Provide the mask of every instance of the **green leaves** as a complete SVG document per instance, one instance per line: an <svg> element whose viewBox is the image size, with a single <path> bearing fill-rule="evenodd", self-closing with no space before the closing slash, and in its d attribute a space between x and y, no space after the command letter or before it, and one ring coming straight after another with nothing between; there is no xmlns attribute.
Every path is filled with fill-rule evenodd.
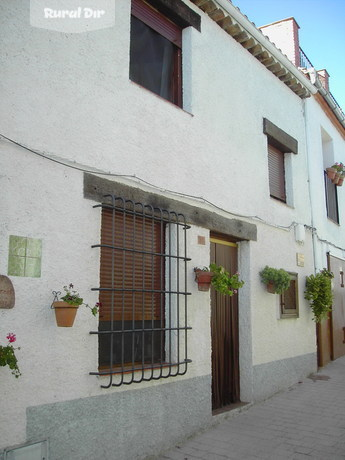
<svg viewBox="0 0 345 460"><path fill-rule="evenodd" d="M283 269L278 269L267 266L260 272L260 275L263 283L267 284L271 283L273 284L274 292L278 294L281 294L288 289L290 285L291 277L289 273Z"/></svg>
<svg viewBox="0 0 345 460"><path fill-rule="evenodd" d="M331 272L326 269L324 269L315 275L311 275L306 278L306 282L305 299L309 300L314 316L313 320L319 323L324 319L328 317L328 313L332 310L331 305L332 307L333 297L332 292L331 279L335 277L332 272Z"/></svg>
<svg viewBox="0 0 345 460"><path fill-rule="evenodd" d="M61 301L62 300L71 305L78 306L82 305L82 304L86 306L84 307L90 308L91 312L94 316L96 316L100 306L101 308L101 304L102 303L98 302L92 307L91 307L83 302L83 298L81 298L79 294L75 289L74 291L74 286L71 282L68 286L64 286L63 288L65 292L65 295L61 297Z"/></svg>
<svg viewBox="0 0 345 460"><path fill-rule="evenodd" d="M210 270L212 271L213 275L211 283L216 290L222 294L232 296L244 285L244 281L239 280L239 273L237 272L232 275L228 272L222 266L218 266L215 264L210 264Z"/></svg>
<svg viewBox="0 0 345 460"><path fill-rule="evenodd" d="M78 306L82 304L84 299L80 297L79 293L75 290L73 288L73 284L69 284L69 286L64 286L63 288L65 292L65 294L61 299L67 303L71 305Z"/></svg>
<svg viewBox="0 0 345 460"><path fill-rule="evenodd" d="M21 348L15 348L11 345L10 344L6 346L0 346L0 366L4 366L8 365L11 370L12 370L12 374L17 378L21 375L19 368L18 369L17 359L15 355L15 350Z"/></svg>

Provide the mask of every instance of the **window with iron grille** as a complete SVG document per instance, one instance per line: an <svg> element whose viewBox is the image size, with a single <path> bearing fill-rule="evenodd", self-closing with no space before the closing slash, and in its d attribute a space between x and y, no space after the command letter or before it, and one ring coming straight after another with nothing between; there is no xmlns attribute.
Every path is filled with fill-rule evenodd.
<svg viewBox="0 0 345 460"><path fill-rule="evenodd" d="M109 375L109 384L102 387L107 387L181 375L187 371L187 365L190 361L187 357L187 314L187 284L186 269L188 260L186 231L190 228L186 223L183 215L157 208L120 197L106 196L105 202L99 205L102 209L101 243L92 247L100 247L100 286L94 289L99 291L99 299L101 306L99 312L99 330L90 332L99 336L99 370L90 374L99 375Z"/></svg>
<svg viewBox="0 0 345 460"><path fill-rule="evenodd" d="M337 193L337 186L331 182L333 181L329 179L326 172L324 172L325 189L326 201L327 217L336 223L339 223L338 202Z"/></svg>
<svg viewBox="0 0 345 460"><path fill-rule="evenodd" d="M280 295L281 318L293 318L293 317L297 318L299 315L298 292L298 277L296 273L290 273L291 280L289 288Z"/></svg>

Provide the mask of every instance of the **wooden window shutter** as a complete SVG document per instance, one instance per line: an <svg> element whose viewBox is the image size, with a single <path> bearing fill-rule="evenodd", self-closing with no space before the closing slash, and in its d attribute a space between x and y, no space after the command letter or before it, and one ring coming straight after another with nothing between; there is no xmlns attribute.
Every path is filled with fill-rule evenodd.
<svg viewBox="0 0 345 460"><path fill-rule="evenodd" d="M269 182L270 194L271 196L280 200L286 203L285 178L284 153L279 150L268 143L268 160L269 178Z"/></svg>
<svg viewBox="0 0 345 460"><path fill-rule="evenodd" d="M102 247L101 252L100 286L110 290L100 291L100 299L101 305L99 313L100 321L110 321L113 307L113 321L144 320L158 320L164 317L164 293L164 257L159 254L164 254L164 225L151 218L136 216L120 211L113 211L103 207L102 214L101 245L110 245L116 248Z"/></svg>
<svg viewBox="0 0 345 460"><path fill-rule="evenodd" d="M180 48L182 48L182 28L177 25L161 14L156 10L152 8L141 0L132 0L132 15L136 17L157 32Z"/></svg>

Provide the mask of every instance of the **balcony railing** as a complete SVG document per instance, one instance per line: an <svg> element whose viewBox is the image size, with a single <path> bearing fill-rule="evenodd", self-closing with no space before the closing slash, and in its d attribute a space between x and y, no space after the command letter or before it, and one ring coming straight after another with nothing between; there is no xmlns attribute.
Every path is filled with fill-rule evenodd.
<svg viewBox="0 0 345 460"><path fill-rule="evenodd" d="M332 95L333 94L329 92L329 94L331 98L336 105L338 109L339 109L343 116L345 116L345 114L343 110L339 104L336 100L334 96Z"/></svg>
<svg viewBox="0 0 345 460"><path fill-rule="evenodd" d="M300 47L300 60L299 67L303 67L307 68L314 67L313 65L304 52Z"/></svg>
<svg viewBox="0 0 345 460"><path fill-rule="evenodd" d="M313 65L302 49L300 47L300 54L299 56L300 60L299 67L309 68L314 67ZM334 103L343 115L345 116L344 112L341 107L332 94L328 91L331 98Z"/></svg>

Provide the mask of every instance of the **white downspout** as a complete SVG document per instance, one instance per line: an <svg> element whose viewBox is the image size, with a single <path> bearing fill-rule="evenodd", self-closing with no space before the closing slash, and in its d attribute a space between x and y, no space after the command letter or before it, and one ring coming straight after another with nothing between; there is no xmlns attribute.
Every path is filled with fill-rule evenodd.
<svg viewBox="0 0 345 460"><path fill-rule="evenodd" d="M307 162L307 167L309 199L311 214L312 239L313 252L313 256L314 273L315 275L317 271L317 265L316 261L317 257L317 241L316 230L314 226L314 220L313 195L311 189L311 183L310 179L311 175L310 170L309 147L309 136L307 128L308 124L307 122L308 114L307 101L305 98L303 101L304 123L305 136L306 148L307 156L306 154Z"/></svg>

